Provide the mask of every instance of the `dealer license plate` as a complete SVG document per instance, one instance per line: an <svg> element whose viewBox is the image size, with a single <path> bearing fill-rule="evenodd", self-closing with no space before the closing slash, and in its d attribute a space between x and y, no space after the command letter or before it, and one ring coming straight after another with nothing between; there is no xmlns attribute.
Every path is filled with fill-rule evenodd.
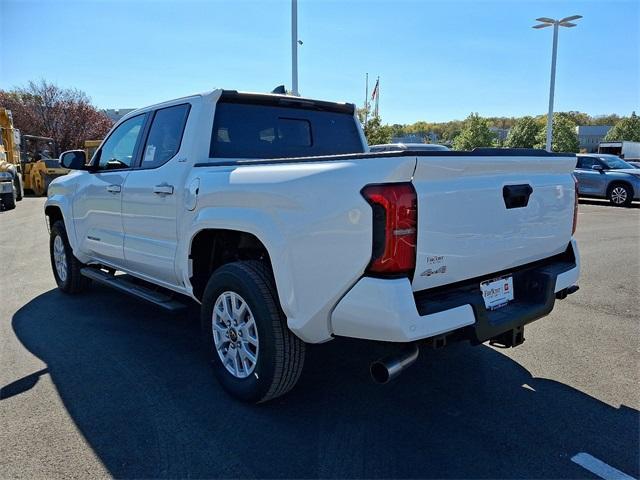
<svg viewBox="0 0 640 480"><path fill-rule="evenodd" d="M480 283L480 288L484 299L485 307L489 310L494 310L504 306L514 299L513 281L512 276L506 276L501 278L485 281Z"/></svg>

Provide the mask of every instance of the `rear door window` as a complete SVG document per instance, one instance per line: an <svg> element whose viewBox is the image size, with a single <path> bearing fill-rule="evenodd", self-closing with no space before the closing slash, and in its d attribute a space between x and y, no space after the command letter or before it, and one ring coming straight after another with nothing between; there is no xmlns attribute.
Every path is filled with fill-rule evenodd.
<svg viewBox="0 0 640 480"><path fill-rule="evenodd" d="M363 147L354 117L348 113L267 105L219 102L216 107L210 150L210 158L275 158L300 157L354 153L363 153Z"/></svg>
<svg viewBox="0 0 640 480"><path fill-rule="evenodd" d="M168 161L176 155L180 148L183 134L190 107L188 103L156 110L143 151L141 168L154 168L162 165Z"/></svg>
<svg viewBox="0 0 640 480"><path fill-rule="evenodd" d="M590 157L579 157L577 168L582 169L591 169L592 167L596 162L594 158Z"/></svg>

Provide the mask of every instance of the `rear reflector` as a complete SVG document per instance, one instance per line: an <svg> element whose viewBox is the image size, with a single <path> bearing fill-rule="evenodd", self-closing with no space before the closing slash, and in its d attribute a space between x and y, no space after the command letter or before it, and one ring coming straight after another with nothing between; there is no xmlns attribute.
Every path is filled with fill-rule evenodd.
<svg viewBox="0 0 640 480"><path fill-rule="evenodd" d="M362 194L372 208L373 216L373 239L372 258L367 270L371 274L388 275L411 274L415 268L417 229L417 199L415 189L411 183L395 183L380 185L369 185L362 190Z"/></svg>

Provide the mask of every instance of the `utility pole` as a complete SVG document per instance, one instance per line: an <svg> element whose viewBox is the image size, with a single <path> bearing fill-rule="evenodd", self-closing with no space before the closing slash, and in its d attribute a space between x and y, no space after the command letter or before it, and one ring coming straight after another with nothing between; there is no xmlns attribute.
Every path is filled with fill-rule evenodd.
<svg viewBox="0 0 640 480"><path fill-rule="evenodd" d="M292 28L291 37L292 59L292 94L295 96L299 96L298 83L298 44L297 21L297 0L292 0L291 16L291 24Z"/></svg>
<svg viewBox="0 0 640 480"><path fill-rule="evenodd" d="M559 24L554 22L554 24L552 55L551 74L550 84L549 101L547 121L546 144L546 150L550 152L552 151L552 139L553 117L554 103L555 83L556 69L557 47Z"/></svg>
<svg viewBox="0 0 640 480"><path fill-rule="evenodd" d="M557 49L559 26L571 28L577 26L572 21L582 18L580 15L574 15L558 20L553 19L546 17L542 17L535 20L541 23L531 27L535 29L540 29L552 26L554 27L553 38L551 73L548 112L547 119L546 142L546 150L552 152L552 140L553 118L555 83L556 69Z"/></svg>

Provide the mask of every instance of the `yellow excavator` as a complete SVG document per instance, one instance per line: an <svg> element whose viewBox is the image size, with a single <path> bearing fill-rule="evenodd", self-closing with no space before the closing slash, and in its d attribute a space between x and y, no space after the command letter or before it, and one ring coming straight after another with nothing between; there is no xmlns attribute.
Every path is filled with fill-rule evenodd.
<svg viewBox="0 0 640 480"><path fill-rule="evenodd" d="M11 174L15 190L15 200L21 200L24 191L29 191L38 196L46 195L47 189L51 181L58 176L64 175L70 171L61 167L59 161L56 157L55 141L51 138L28 135L21 135L19 130L14 128L12 115L9 110L0 107L0 172L6 172Z"/></svg>
<svg viewBox="0 0 640 480"><path fill-rule="evenodd" d="M102 140L85 140L84 145L84 149L86 156L87 162L89 162L92 158L95 152L98 148L102 142Z"/></svg>

